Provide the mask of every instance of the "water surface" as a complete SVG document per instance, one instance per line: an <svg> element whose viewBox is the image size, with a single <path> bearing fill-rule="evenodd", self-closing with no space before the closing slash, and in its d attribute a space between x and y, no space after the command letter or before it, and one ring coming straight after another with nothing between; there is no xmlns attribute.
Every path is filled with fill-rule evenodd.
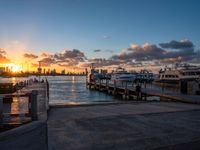
<svg viewBox="0 0 200 150"><path fill-rule="evenodd" d="M93 90L90 90L86 88L86 77L84 76L49 76L48 79L50 87L50 103L53 104L70 103L68 104L85 103L104 102L113 101L116 99L114 97L105 93Z"/></svg>
<svg viewBox="0 0 200 150"><path fill-rule="evenodd" d="M84 76L47 76L46 79L47 78L49 82L50 92L50 104L79 104L90 103L103 102L107 102L116 101L116 99L112 96L105 93L93 90L90 90L86 88L86 77ZM5 82L10 82L14 83L22 81L27 79L34 78L38 78L34 76L31 76L27 78L20 78L22 77L14 78L0 78L0 83ZM45 78L45 77L41 77L41 78Z"/></svg>

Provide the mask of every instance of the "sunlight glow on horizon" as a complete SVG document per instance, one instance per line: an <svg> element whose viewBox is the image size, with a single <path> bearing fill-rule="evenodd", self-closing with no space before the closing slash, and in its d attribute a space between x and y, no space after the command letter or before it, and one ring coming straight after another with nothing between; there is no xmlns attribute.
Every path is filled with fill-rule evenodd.
<svg viewBox="0 0 200 150"><path fill-rule="evenodd" d="M6 66L10 71L14 73L19 72L21 72L23 70L22 66L12 63L8 64L5 64L5 68Z"/></svg>

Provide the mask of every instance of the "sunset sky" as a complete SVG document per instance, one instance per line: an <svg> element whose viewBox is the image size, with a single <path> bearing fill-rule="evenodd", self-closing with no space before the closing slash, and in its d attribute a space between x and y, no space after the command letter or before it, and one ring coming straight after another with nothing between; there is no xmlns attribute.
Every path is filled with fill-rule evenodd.
<svg viewBox="0 0 200 150"><path fill-rule="evenodd" d="M0 65L12 63L27 65L31 70L37 67L38 61L42 61L43 68L44 67L72 70L72 69L81 70L94 61L97 67L101 67L110 68L121 65L128 68L157 68L177 62L186 62L199 65L200 50L200 1L196 0L102 0L1 0L0 9Z"/></svg>

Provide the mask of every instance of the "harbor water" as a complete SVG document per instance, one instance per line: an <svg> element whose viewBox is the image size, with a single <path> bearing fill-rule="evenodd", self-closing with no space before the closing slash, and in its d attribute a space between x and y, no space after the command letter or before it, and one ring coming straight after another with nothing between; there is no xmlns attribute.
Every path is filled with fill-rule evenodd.
<svg viewBox="0 0 200 150"><path fill-rule="evenodd" d="M69 104L73 105L74 104L84 104L92 103L109 102L118 100L114 97L105 93L96 91L94 90L90 90L86 88L86 77L84 76L48 76L45 78L47 78L49 82L50 98L50 104L52 105L56 104L62 105ZM10 82L15 83L28 79L33 78L37 78L38 80L38 77L32 76L25 78L19 77L21 78L14 78L16 77L10 78L0 78L0 83L4 83L7 82L12 83ZM44 78L44 77L41 77L41 79Z"/></svg>

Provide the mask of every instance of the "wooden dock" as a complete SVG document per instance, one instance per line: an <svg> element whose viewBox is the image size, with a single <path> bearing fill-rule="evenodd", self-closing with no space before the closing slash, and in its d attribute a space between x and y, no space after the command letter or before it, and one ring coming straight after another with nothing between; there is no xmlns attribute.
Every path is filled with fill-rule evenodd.
<svg viewBox="0 0 200 150"><path fill-rule="evenodd" d="M115 82L111 82L108 80L99 80L95 82L88 82L86 83L88 88L91 89L100 91L117 96L121 96L123 99L130 100L145 100L143 101L152 100L161 100L166 101L170 100L183 102L190 103L200 104L200 95L193 95L181 94L180 92L167 90L166 88L165 90L162 88L155 88L151 86L153 85L147 85L146 83L142 84L140 84L141 88L141 92L137 92L135 86L137 85L133 83L123 82L125 83L121 84Z"/></svg>

